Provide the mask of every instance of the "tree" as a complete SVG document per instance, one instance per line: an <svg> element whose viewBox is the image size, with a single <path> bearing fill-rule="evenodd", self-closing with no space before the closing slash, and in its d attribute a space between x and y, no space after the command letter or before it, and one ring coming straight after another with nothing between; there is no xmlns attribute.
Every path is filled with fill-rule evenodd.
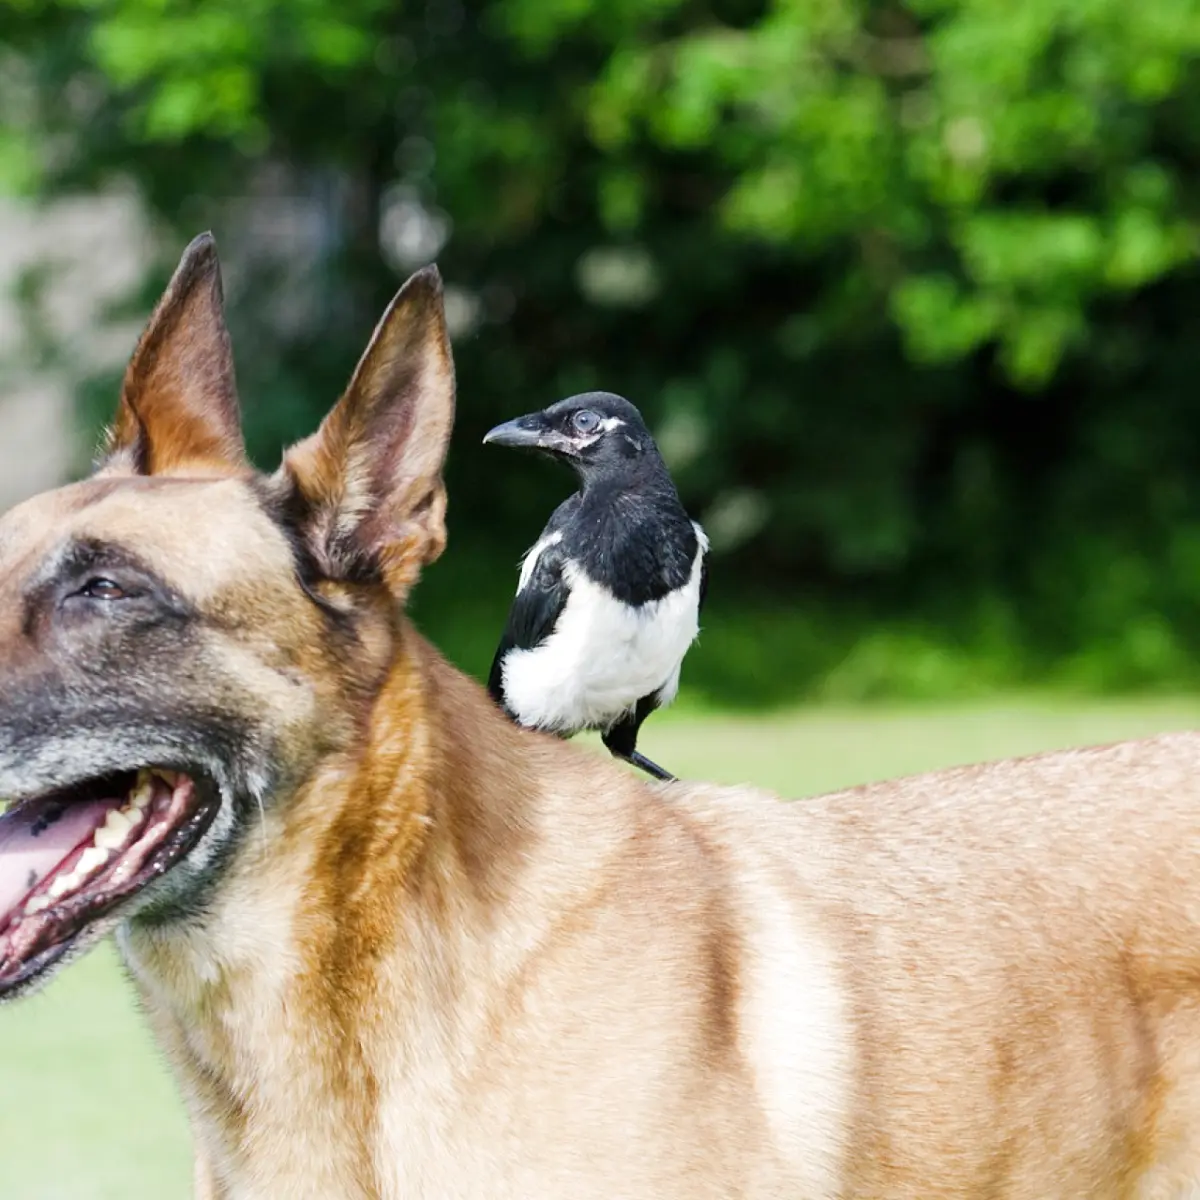
<svg viewBox="0 0 1200 1200"><path fill-rule="evenodd" d="M1187 0L910 0L903 4L650 0L428 0L412 8L382 0L8 0L6 90L22 116L0 140L0 172L42 194L130 177L178 244L206 224L239 254L256 251L239 197L266 189L304 196L321 215L307 262L258 263L230 293L253 449L268 460L327 407L399 276L435 251L454 290L461 413L451 481L455 537L502 566L497 584L566 481L472 445L490 422L590 386L611 387L640 403L660 432L685 494L716 535L716 600L754 588L807 597L827 648L796 660L801 676L828 665L871 622L918 612L969 646L1023 647L1027 668L1115 639L1100 677L1129 681L1176 672L1195 630L1194 602L1179 573L1200 543L1190 350L1180 319L1194 302L1195 202L1200 12Z"/></svg>

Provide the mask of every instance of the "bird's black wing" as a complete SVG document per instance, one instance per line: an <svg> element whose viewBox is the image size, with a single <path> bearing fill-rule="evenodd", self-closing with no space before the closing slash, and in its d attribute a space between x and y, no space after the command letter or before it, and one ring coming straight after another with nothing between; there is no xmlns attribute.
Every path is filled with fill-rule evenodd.
<svg viewBox="0 0 1200 1200"><path fill-rule="evenodd" d="M503 689L503 660L512 649L531 649L541 644L552 632L568 598L569 590L563 576L564 556L559 546L553 545L541 552L529 579L515 597L491 667L488 683L488 691L496 702L506 707Z"/></svg>

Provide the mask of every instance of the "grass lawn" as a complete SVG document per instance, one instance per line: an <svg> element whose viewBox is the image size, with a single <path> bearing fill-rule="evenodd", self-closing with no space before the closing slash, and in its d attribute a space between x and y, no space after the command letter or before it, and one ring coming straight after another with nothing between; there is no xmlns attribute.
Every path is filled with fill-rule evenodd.
<svg viewBox="0 0 1200 1200"><path fill-rule="evenodd" d="M0 1010L0 1196L18 1200L167 1200L189 1195L189 1153L186 1126L169 1078L141 1023L109 947L69 969L52 987L30 1000ZM796 796L936 767L1200 725L1200 699L1130 704L1062 704L1019 702L954 708L854 711L823 710L757 718L663 714L651 720L642 739L645 752L681 775L729 782L750 781Z"/></svg>

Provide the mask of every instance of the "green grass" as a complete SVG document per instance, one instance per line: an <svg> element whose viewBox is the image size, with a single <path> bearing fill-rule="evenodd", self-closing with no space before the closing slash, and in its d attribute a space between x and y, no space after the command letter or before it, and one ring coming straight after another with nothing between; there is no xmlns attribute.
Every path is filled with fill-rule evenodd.
<svg viewBox="0 0 1200 1200"><path fill-rule="evenodd" d="M43 994L0 1011L0 1196L21 1200L168 1200L189 1195L189 1151L185 1123L170 1080L147 1035L109 947L71 968ZM1200 699L1145 703L1059 704L1026 701L967 706L843 711L828 709L754 718L664 713L646 726L644 751L682 775L728 782L749 781L795 796L931 768L1200 725Z"/></svg>

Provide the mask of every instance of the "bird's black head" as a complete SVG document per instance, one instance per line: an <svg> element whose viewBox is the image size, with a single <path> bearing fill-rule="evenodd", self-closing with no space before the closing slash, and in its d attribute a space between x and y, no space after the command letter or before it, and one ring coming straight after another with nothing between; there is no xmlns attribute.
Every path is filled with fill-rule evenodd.
<svg viewBox="0 0 1200 1200"><path fill-rule="evenodd" d="M591 392L564 399L541 411L520 417L493 428L484 437L484 443L535 450L565 461L575 469L585 483L595 476L628 469L641 460L660 460L657 448L637 408L619 395L603 392Z"/></svg>

